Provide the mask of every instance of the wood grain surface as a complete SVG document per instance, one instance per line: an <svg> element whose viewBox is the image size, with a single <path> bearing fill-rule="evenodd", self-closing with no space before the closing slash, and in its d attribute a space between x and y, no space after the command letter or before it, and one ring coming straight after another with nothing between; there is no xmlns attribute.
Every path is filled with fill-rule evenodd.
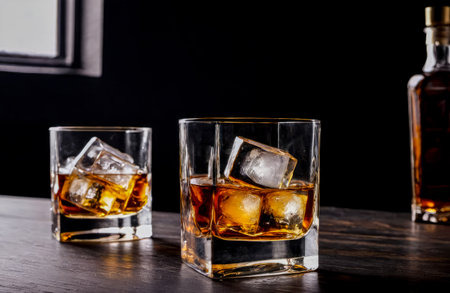
<svg viewBox="0 0 450 293"><path fill-rule="evenodd" d="M267 277L260 277L214 281L200 275L182 263L180 257L179 215L173 213L153 212L154 237L148 240L99 244L74 244L60 243L52 239L50 231L50 202L46 199L0 196L0 292L65 292L69 291L88 292L336 292L342 290L360 292L385 291L414 292L438 291L450 292L450 226L412 223L409 214L327 207L322 207L320 215L320 266L319 271L303 274Z"/></svg>

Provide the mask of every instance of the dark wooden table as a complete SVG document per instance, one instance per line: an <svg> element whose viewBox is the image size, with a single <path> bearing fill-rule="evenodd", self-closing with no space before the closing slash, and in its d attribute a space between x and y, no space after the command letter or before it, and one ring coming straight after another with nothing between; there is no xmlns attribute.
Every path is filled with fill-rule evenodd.
<svg viewBox="0 0 450 293"><path fill-rule="evenodd" d="M66 244L55 241L50 235L50 201L45 199L0 196L0 292L57 292L68 291L91 292L295 292L337 292L344 289L348 291L391 291L398 288L400 292L415 292L439 290L450 293L450 226L412 223L409 214L322 207L320 218L320 267L318 271L304 274L214 281L200 275L182 263L180 257L179 215L174 213L153 212L154 237L148 240L100 244Z"/></svg>

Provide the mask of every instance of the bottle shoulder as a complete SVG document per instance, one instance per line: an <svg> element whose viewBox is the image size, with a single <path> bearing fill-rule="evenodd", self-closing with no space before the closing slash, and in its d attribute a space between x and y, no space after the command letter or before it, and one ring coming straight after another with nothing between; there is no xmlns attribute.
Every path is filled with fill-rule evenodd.
<svg viewBox="0 0 450 293"><path fill-rule="evenodd" d="M421 74L417 74L413 76L409 79L408 88L412 89L416 89L420 88L425 90L426 89L438 89L448 91L450 92L450 72L446 71L437 71L435 72L425 73Z"/></svg>
<svg viewBox="0 0 450 293"><path fill-rule="evenodd" d="M408 84L407 83L408 88L416 88L425 77L425 75L423 74L418 74L414 75L409 79Z"/></svg>

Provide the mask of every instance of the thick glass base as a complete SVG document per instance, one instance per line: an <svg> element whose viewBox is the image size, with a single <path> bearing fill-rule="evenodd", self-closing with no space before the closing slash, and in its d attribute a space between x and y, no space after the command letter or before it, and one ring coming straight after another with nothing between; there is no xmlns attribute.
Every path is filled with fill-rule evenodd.
<svg viewBox="0 0 450 293"><path fill-rule="evenodd" d="M214 237L199 237L187 232L182 232L182 260L189 266L200 273L208 277L215 279L231 278L298 273L312 271L318 269L318 233L317 226L313 226L303 238L292 240L266 241L229 241Z"/></svg>
<svg viewBox="0 0 450 293"><path fill-rule="evenodd" d="M214 279L235 278L278 275L287 274L302 273L316 270L318 267L318 256L312 256L308 257L303 257L284 259L278 259L254 262L219 265L211 265L211 271L204 271L194 264L185 261L186 264L203 275Z"/></svg>
<svg viewBox="0 0 450 293"><path fill-rule="evenodd" d="M424 209L419 206L413 204L412 209L412 220L418 222L439 223L446 224L450 224L450 211L437 211L434 209Z"/></svg>
<svg viewBox="0 0 450 293"><path fill-rule="evenodd" d="M122 241L135 240L152 237L151 210L146 207L138 213L130 215L124 215L101 218L95 217L68 217L62 214L52 213L53 220L52 229L53 235L58 241L65 242L101 242Z"/></svg>

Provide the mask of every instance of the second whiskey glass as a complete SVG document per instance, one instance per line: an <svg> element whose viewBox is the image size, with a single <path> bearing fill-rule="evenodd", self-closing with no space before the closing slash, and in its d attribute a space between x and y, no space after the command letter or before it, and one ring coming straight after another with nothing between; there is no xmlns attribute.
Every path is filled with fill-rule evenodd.
<svg viewBox="0 0 450 293"><path fill-rule="evenodd" d="M180 120L180 167L182 236L181 243L182 258L185 263L204 275L213 278L222 278L293 273L310 271L318 268L319 151L320 139L320 124L319 120L260 118L196 118Z"/></svg>

